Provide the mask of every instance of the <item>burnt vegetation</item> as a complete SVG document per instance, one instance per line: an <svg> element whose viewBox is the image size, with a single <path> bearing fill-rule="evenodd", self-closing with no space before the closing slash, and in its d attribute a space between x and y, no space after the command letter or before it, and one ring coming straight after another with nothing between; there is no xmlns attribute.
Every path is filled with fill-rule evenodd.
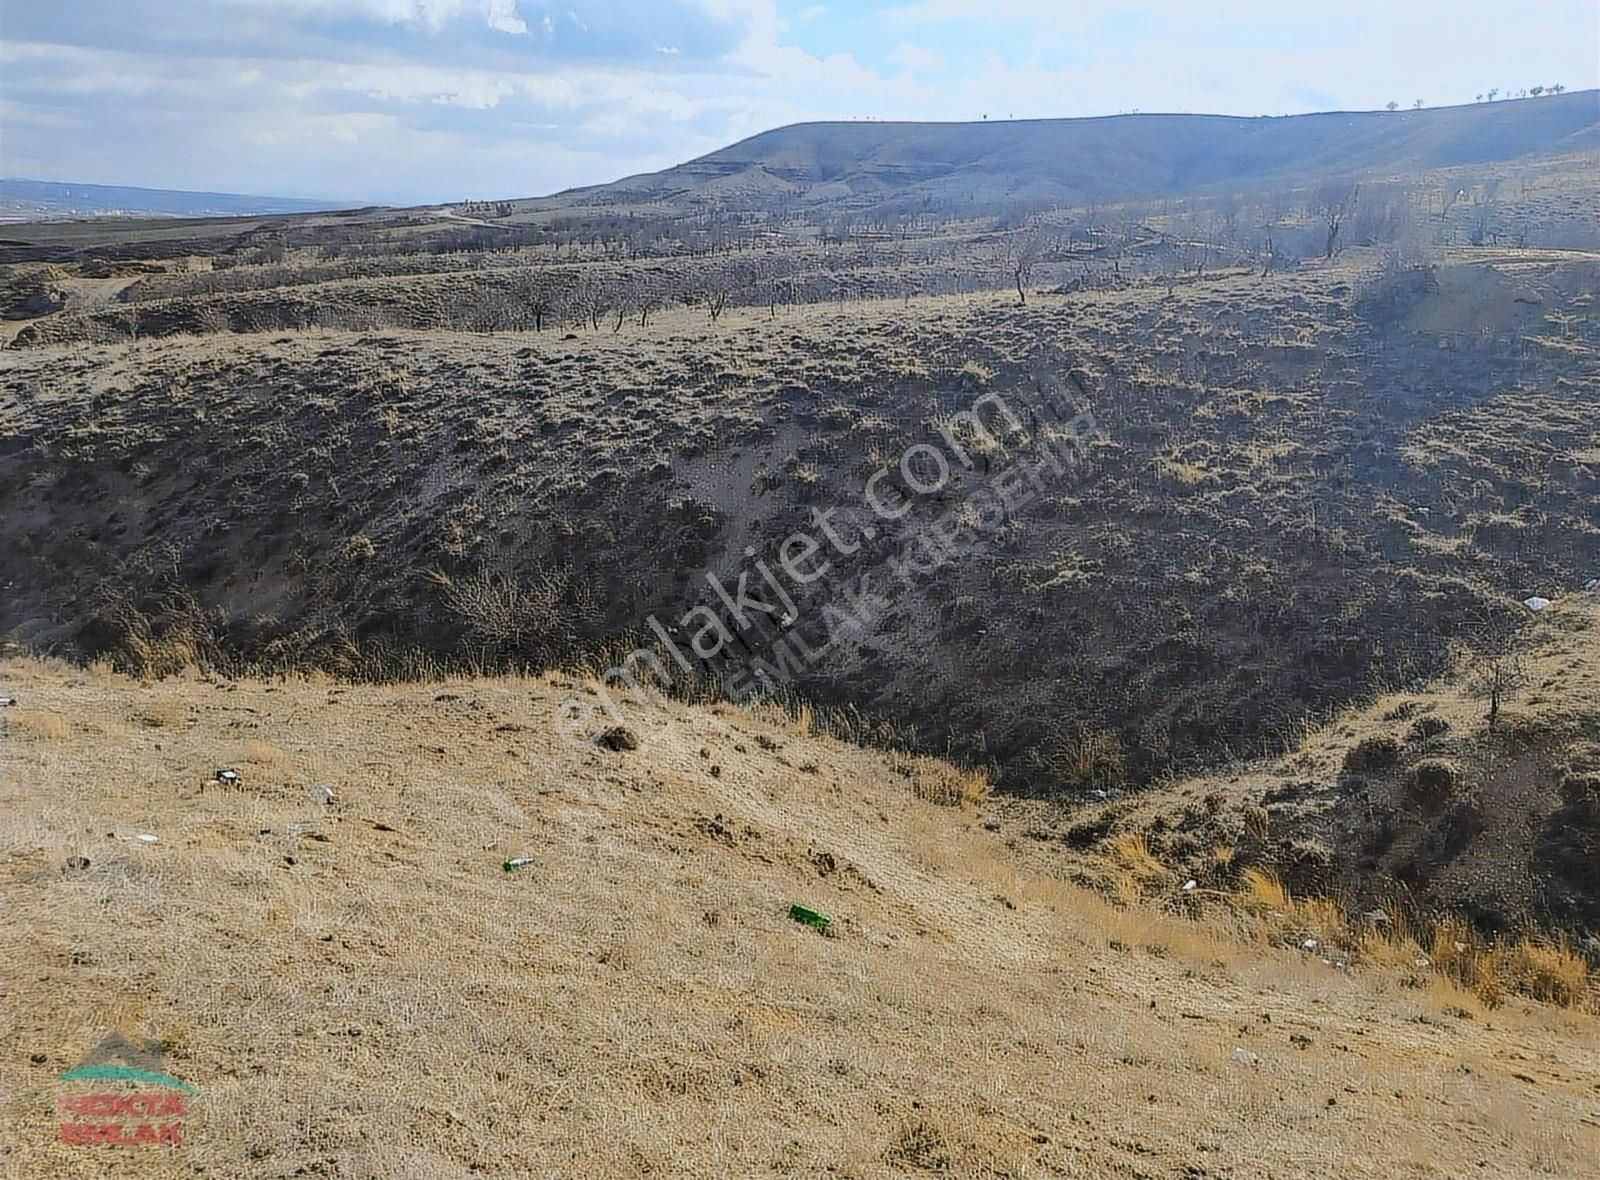
<svg viewBox="0 0 1600 1180"><path fill-rule="evenodd" d="M850 572L893 558L1051 432L1050 422L996 420L932 494L896 465L909 447L942 445L952 421L985 392L1025 405L1049 382L1091 407L1099 431L1078 469L977 527L958 556L924 578L892 585L865 636L782 685L788 699L857 710L897 744L986 765L1009 790L1075 801L1270 750L1345 703L1446 672L1469 650L1497 728L1519 664L1474 622L1600 572L1595 175L1583 151L1389 174L1279 175L1075 198L885 188L817 201L777 186L728 198L594 189L562 197L194 224L19 229L3 246L7 345L0 382L0 549L6 556L0 635L17 646L159 675L196 663L222 671L317 667L364 680L568 665L598 670L647 638L646 617L670 619L711 598L706 573L730 578L829 508L861 550L830 579L794 590L799 617L815 617ZM1431 734L1356 754L1350 774L1392 776L1417 804L1466 812L1465 775ZM882 468L911 510L887 524L865 510L861 489ZM689 696L715 692L717 668L678 681ZM781 627L740 637L751 654L770 654Z"/></svg>

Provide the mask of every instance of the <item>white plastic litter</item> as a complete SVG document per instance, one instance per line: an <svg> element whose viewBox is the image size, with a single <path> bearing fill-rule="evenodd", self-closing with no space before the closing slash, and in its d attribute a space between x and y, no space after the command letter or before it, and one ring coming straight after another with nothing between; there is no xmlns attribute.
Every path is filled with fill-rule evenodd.
<svg viewBox="0 0 1600 1180"><path fill-rule="evenodd" d="M1187 893L1195 891L1197 887L1197 881L1193 879L1189 879L1182 887L1182 891Z"/></svg>
<svg viewBox="0 0 1600 1180"><path fill-rule="evenodd" d="M1368 920L1377 923L1387 923L1391 920L1388 914L1381 907L1368 911L1364 912L1362 916Z"/></svg>
<svg viewBox="0 0 1600 1180"><path fill-rule="evenodd" d="M128 835L120 836L119 839L129 840L142 843L154 843L158 842L158 836L148 833L134 833Z"/></svg>
<svg viewBox="0 0 1600 1180"><path fill-rule="evenodd" d="M1600 588L1600 578L1595 578L1586 582L1584 587L1585 591L1593 591Z"/></svg>
<svg viewBox="0 0 1600 1180"><path fill-rule="evenodd" d="M1252 1065L1258 1064L1260 1059L1258 1055L1242 1047L1236 1047L1231 1054L1231 1060L1237 1063Z"/></svg>
<svg viewBox="0 0 1600 1180"><path fill-rule="evenodd" d="M1302 949L1308 951L1314 951L1318 948L1319 944L1318 940L1311 938L1307 938L1301 944Z"/></svg>
<svg viewBox="0 0 1600 1180"><path fill-rule="evenodd" d="M1533 613L1539 613L1546 609L1552 604L1551 600L1538 596L1533 596L1523 600L1523 605Z"/></svg>
<svg viewBox="0 0 1600 1180"><path fill-rule="evenodd" d="M330 805L334 802L335 794L332 787L326 784L316 784L311 789L311 794L314 801L324 805Z"/></svg>
<svg viewBox="0 0 1600 1180"><path fill-rule="evenodd" d="M215 775L215 779L219 782L225 785L238 785L241 781L241 777L237 771L230 768L224 768L216 771Z"/></svg>
<svg viewBox="0 0 1600 1180"><path fill-rule="evenodd" d="M15 697L7 696L0 696L0 708L8 707L12 707L16 705L17 701Z"/></svg>

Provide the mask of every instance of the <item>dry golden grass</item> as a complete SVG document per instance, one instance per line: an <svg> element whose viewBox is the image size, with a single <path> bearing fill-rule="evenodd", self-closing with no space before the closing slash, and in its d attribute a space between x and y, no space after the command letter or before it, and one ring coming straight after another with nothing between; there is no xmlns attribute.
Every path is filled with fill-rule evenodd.
<svg viewBox="0 0 1600 1180"><path fill-rule="evenodd" d="M987 776L981 771L960 768L936 758L892 753L886 756L887 763L894 771L910 780L913 793L917 798L946 807L970 807L987 798L992 788Z"/></svg>
<svg viewBox="0 0 1600 1180"><path fill-rule="evenodd" d="M325 680L140 683L40 662L0 662L0 687L27 705L0 716L5 1023L0 1045L8 1177L407 1177L892 1175L1578 1176L1596 1158L1594 1017L1511 999L1489 1016L1465 989L1397 959L1347 971L1264 937L1248 907L1225 907L1201 923L1151 904L1119 905L1019 858L985 827L975 783L941 795L932 768L810 735L794 716L646 705L628 717L644 745L627 753L561 745L548 726L565 690L551 677L352 687ZM55 1080L110 1028L167 1041L166 1069L200 1088L184 1148L170 1151L73 1148L56 1142ZM1326 916L1262 878L1251 885L1252 906L1313 923ZM1117 854L1164 899L1176 888L1148 846L1127 840ZM788 920L795 901L832 917L831 938ZM13 722L25 712L68 719L65 739ZM175 699L184 721L152 728L139 719ZM235 790L204 785L231 758L245 779ZM337 788L331 807L308 796L313 777ZM1560 960L1529 959L1521 968L1561 978ZM500 868L510 855L534 858L517 873Z"/></svg>
<svg viewBox="0 0 1600 1180"><path fill-rule="evenodd" d="M69 719L60 713L34 709L19 709L7 715L6 720L18 733L31 735L41 741L52 742L66 741L71 735L72 729Z"/></svg>

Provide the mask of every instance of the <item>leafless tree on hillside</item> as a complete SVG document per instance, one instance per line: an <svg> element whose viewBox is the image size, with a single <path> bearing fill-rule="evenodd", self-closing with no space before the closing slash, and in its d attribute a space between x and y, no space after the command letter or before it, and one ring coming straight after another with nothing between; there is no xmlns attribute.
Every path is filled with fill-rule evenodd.
<svg viewBox="0 0 1600 1180"><path fill-rule="evenodd" d="M705 286L704 298L710 321L714 324L726 307L731 294L731 284L726 276L716 275Z"/></svg>
<svg viewBox="0 0 1600 1180"><path fill-rule="evenodd" d="M1492 229L1497 207L1496 198L1500 182L1498 178L1490 177L1472 194L1472 228L1470 239L1473 245L1483 246L1486 240L1497 240L1498 236Z"/></svg>
<svg viewBox="0 0 1600 1180"><path fill-rule="evenodd" d="M528 271L516 276L507 291L504 327L520 330L526 328L530 320L535 331L542 331L546 319L554 316L557 307L555 290L548 276L539 271Z"/></svg>
<svg viewBox="0 0 1600 1180"><path fill-rule="evenodd" d="M1344 224L1356 205L1359 193L1359 183L1347 178L1326 181L1317 191L1316 208L1326 226L1325 259L1332 260L1339 248L1339 235Z"/></svg>
<svg viewBox="0 0 1600 1180"><path fill-rule="evenodd" d="M1047 233L1039 223L1031 223L1008 238L1002 252L1006 270L1016 288L1020 306L1026 306L1026 288L1031 283L1035 267L1045 251L1047 240Z"/></svg>
<svg viewBox="0 0 1600 1180"><path fill-rule="evenodd" d="M582 320L587 322L593 331L599 331L601 321L610 307L611 301L605 288L593 275L581 274L573 290L570 300L572 306Z"/></svg>
<svg viewBox="0 0 1600 1180"><path fill-rule="evenodd" d="M1522 619L1503 613L1498 613L1473 622L1465 642L1463 662L1469 691L1488 702L1486 719L1491 730L1497 724L1504 700L1528 682L1528 669Z"/></svg>

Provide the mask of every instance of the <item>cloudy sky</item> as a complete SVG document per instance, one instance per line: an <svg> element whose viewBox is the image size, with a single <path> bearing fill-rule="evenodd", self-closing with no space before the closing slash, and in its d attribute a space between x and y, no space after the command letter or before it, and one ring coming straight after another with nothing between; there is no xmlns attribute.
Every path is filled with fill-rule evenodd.
<svg viewBox="0 0 1600 1180"><path fill-rule="evenodd" d="M670 165L775 125L821 118L961 119L1093 115L1136 109L1256 114L1469 101L1479 92L1561 82L1571 90L1596 86L1600 9L1593 0L1130 0L835 0L144 0L0 0L0 174L32 178L394 202L540 194Z"/></svg>

